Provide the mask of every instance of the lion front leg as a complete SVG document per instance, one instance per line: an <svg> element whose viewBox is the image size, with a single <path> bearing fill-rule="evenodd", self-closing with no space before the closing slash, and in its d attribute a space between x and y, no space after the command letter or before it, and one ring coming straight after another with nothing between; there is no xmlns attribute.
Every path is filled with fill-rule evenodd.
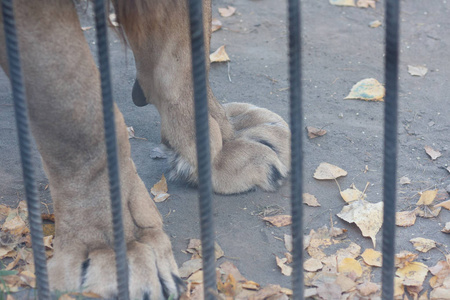
<svg viewBox="0 0 450 300"><path fill-rule="evenodd" d="M15 1L15 12L29 112L31 128L43 161L44 167L49 180L56 221L56 233L54 243L54 256L49 262L50 285L52 290L67 291L90 291L106 298L115 297L117 293L116 274L112 244L113 236L103 123L99 74L81 29L73 2L69 0L29 1ZM127 131L122 115L115 105L115 120L117 131L119 166L121 183L123 220L129 266L130 292L132 299L160 299L169 295L177 296L180 292L177 267L174 260L169 239L163 231L161 217L141 180L131 159ZM5 70L5 51L3 42L0 47L0 62ZM3 29L0 24L0 40L4 40Z"/></svg>
<svg viewBox="0 0 450 300"><path fill-rule="evenodd" d="M137 72L137 79L133 92L133 101L141 106L147 102L155 105L160 113L162 142L172 150L171 162L172 168L171 177L179 177L193 183L197 183L197 169L195 139L189 23L187 1L163 0L143 0L140 9L125 9L124 0L116 0L116 9L135 56ZM287 124L277 115L269 110L258 108L252 105L233 103L223 108L215 98L208 84L208 93L211 155L212 159L212 179L215 192L226 194L244 192L257 187L270 191L274 191L288 174L290 163L290 131ZM209 0L203 0L206 58L209 63L209 51L211 12L211 4ZM134 15L126 15L131 10Z"/></svg>

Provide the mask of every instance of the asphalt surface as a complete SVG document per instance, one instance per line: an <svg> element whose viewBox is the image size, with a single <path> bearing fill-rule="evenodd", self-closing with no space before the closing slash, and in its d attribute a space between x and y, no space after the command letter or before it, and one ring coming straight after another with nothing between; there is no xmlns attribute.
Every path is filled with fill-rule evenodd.
<svg viewBox="0 0 450 300"><path fill-rule="evenodd" d="M360 230L354 225L344 222L336 216L345 204L334 181L316 181L312 176L320 161L334 164L348 171L348 176L338 180L342 188L347 188L353 183L362 191L368 181L367 200L371 202L382 202L383 103L343 99L355 83L365 78L375 78L383 83L384 26L372 29L367 25L374 20L384 21L384 1L378 2L376 9L367 9L331 6L327 0L317 1L302 1L303 29L303 69L304 125L327 129L327 135L308 141L305 131L304 158L304 191L316 196L322 207L304 207L305 234L324 225L330 226L331 217L335 226L348 229L348 243L353 240L364 248L373 248L370 239L362 237ZM431 189L443 189L450 184L450 173L443 168L450 164L450 107L448 103L450 70L448 50L450 39L450 5L444 0L427 1L411 0L401 2L401 28L399 78L399 128L398 177L406 176L411 179L411 184L398 187L397 211L414 209L420 192ZM222 20L223 28L213 34L211 50L224 44L231 61L227 63L215 63L211 65L210 80L217 97L221 102L247 102L270 109L288 120L288 78L286 4L271 0L214 1L213 16ZM290 212L289 185L287 182L278 192L270 193L260 191L230 196L214 195L215 230L217 241L225 252L226 258L234 263L245 277L261 284L280 284L285 287L290 287L290 278L282 275L275 263L275 255L282 257L285 251L283 242L279 240L290 228L273 228L261 220L261 215L275 209L281 213ZM136 136L144 138L130 140L133 158L139 173L149 190L167 170L167 160L150 158L151 151L160 144L160 120L157 110L151 106L139 108L132 104L131 91L135 76L134 58L131 51L126 49L113 34L111 38L111 58L115 99L124 115L128 126L133 126ZM0 203L14 206L24 198L10 87L6 76L2 73L0 79ZM171 238L176 259L179 265L190 258L183 252L190 238L199 238L199 221L196 189L181 182L169 182L170 199L157 205L164 218L165 228ZM443 209L438 217L430 219L418 218L414 226L405 228L397 227L397 250L415 251L409 240L415 237L429 237L441 244L440 248L419 255L419 260L430 266L443 259L443 253L448 253L449 235L439 232L450 219L450 213ZM42 202L51 203L49 192L44 189L48 182L42 169L38 153L34 153L34 160L38 168L37 176L40 188ZM413 77L407 71L407 65L425 65L429 71L424 77ZM236 6L236 14L228 18L219 17L217 7ZM427 145L441 152L442 156L433 162L423 150ZM95 52L95 30L86 30L86 39ZM93 25L92 12L81 15L82 26ZM381 230L377 236L377 250L381 250ZM379 281L379 273L375 272L375 281Z"/></svg>

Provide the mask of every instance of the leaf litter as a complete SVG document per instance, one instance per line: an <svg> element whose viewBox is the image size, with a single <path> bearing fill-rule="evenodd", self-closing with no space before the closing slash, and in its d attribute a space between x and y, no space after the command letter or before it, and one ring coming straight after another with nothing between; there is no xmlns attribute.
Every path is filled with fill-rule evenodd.
<svg viewBox="0 0 450 300"><path fill-rule="evenodd" d="M360 81L353 86L349 94L343 99L351 99L371 101L384 101L385 89L383 85L373 78L368 78Z"/></svg>
<svg viewBox="0 0 450 300"><path fill-rule="evenodd" d="M167 182L165 177L164 174L163 174L160 181L155 184L151 189L151 193L154 197L154 201L158 203L158 202L162 202L166 200L171 195L167 193L168 191Z"/></svg>
<svg viewBox="0 0 450 300"><path fill-rule="evenodd" d="M216 62L226 62L231 60L225 50L225 45L221 45L217 50L210 54L210 61L211 63Z"/></svg>

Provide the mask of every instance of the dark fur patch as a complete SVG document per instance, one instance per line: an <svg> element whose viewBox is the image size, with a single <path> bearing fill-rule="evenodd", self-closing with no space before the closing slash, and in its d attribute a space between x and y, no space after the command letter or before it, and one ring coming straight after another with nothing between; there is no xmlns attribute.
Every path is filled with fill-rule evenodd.
<svg viewBox="0 0 450 300"><path fill-rule="evenodd" d="M143 300L150 300L150 293L149 292L145 292L143 296Z"/></svg>
<svg viewBox="0 0 450 300"><path fill-rule="evenodd" d="M259 139L256 141L268 147L274 151L274 152L278 154L278 152L276 148L269 142L265 140L261 139Z"/></svg>
<svg viewBox="0 0 450 300"><path fill-rule="evenodd" d="M86 280L87 271L89 267L90 263L90 259L88 257L82 264L81 269L82 267L81 274L81 286L83 286Z"/></svg>
<svg viewBox="0 0 450 300"><path fill-rule="evenodd" d="M283 178L283 177L278 169L273 165L271 167L271 171L269 176L270 176L269 180L270 180L272 186L275 188L280 184L280 182Z"/></svg>
<svg viewBox="0 0 450 300"><path fill-rule="evenodd" d="M172 273L172 276L177 288L178 295L182 295L180 294L185 291L186 287L185 283L183 281L180 277L177 276Z"/></svg>
<svg viewBox="0 0 450 300"><path fill-rule="evenodd" d="M136 78L132 91L132 98L133 102L136 106L141 107L146 106L148 103L145 96L143 91L137 79Z"/></svg>

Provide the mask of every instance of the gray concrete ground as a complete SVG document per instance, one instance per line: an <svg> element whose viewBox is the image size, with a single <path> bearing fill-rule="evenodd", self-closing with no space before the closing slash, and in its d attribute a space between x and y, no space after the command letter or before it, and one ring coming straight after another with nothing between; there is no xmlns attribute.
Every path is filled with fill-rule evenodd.
<svg viewBox="0 0 450 300"><path fill-rule="evenodd" d="M330 162L348 171L348 176L339 180L341 187L348 188L353 182L361 191L368 181L367 200L371 202L381 201L382 183L383 103L348 100L343 100L353 85L361 79L373 77L383 82L383 47L384 27L371 28L367 25L374 20L384 21L384 0L378 2L376 9L366 9L331 6L327 0L315 1L302 1L303 29L303 70L304 120L305 125L325 128L328 132L325 136L309 141L305 135L304 158L305 191L317 197L322 207L304 207L305 233L329 223L331 216L336 226L348 229L349 240L356 242L364 248L372 248L370 239L362 237L358 228L339 219L336 215L344 205L334 181L316 181L312 176L320 162ZM448 104L450 69L448 49L450 41L450 5L444 0L423 1L422 0L401 1L400 90L398 176L408 176L412 184L399 186L397 211L413 209L419 197L418 192L436 188L441 189L450 184L450 173L441 167L450 165L450 108ZM272 0L216 0L212 14L223 22L223 28L213 34L211 50L225 44L231 63L218 63L211 66L211 83L218 99L223 103L236 101L247 102L273 110L288 120L288 96L286 3ZM261 284L279 284L290 287L290 278L282 275L276 265L274 255L283 256L284 244L279 239L290 229L270 227L258 216L270 207L275 206L289 214L289 185L287 182L279 191L272 193L258 191L239 195L214 197L215 228L217 239L227 258L237 266L244 276ZM157 110L151 106L140 108L133 106L131 99L131 89L135 76L134 61L131 51L125 49L117 37L110 38L113 74L114 97L124 115L128 126L133 126L137 136L147 139L131 139L132 154L140 175L149 189L158 181L167 168L167 161L150 159L150 151L160 143L160 121ZM0 74L0 200L2 204L14 205L24 198L10 87L6 75ZM164 218L165 228L171 237L176 258L179 264L190 258L181 251L187 247L188 238L199 238L199 221L196 189L179 182L169 182L170 199L157 205ZM434 249L419 256L419 260L430 266L443 259L442 253L448 253L449 236L440 232L446 222L450 222L450 213L443 209L438 218L430 219L418 218L414 227L397 228L397 250L414 250L409 240L415 237L431 238L441 244L440 250ZM42 201L51 203L49 192L44 190L47 180L40 164L39 157L35 152L34 159L39 168L37 173ZM426 65L428 72L425 77L413 77L406 71L408 65ZM216 8L233 5L238 13L228 18L220 18ZM430 160L423 149L427 144L443 154L435 161ZM95 31L87 30L86 38L94 51ZM92 13L81 16L83 27L92 24ZM377 236L377 249L381 251L381 231Z"/></svg>

